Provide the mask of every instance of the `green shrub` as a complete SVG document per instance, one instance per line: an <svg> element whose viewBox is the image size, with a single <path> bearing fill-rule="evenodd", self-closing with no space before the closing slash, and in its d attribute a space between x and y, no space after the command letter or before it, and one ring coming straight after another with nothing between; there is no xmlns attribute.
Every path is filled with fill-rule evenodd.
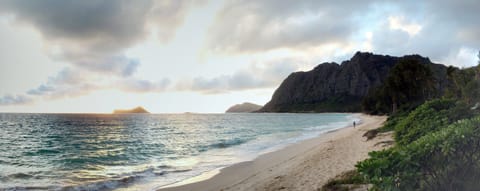
<svg viewBox="0 0 480 191"><path fill-rule="evenodd" d="M396 122L395 129L395 139L399 145L406 145L429 133L436 131L460 119L468 118L472 115L469 109L466 104L450 99L439 99L435 100L429 101L423 104L411 112L408 116L401 120Z"/></svg>
<svg viewBox="0 0 480 191"><path fill-rule="evenodd" d="M369 153L370 158L364 161L358 163L356 166L360 174L364 175L367 180L371 183L375 185L374 190L378 190L393 191L402 189L407 190L411 190L416 187L412 178L418 176L415 174L419 172L419 167L412 165L408 162L410 157L406 152L402 151L396 147L380 151L376 151ZM399 181L411 183L403 187L399 187ZM407 188L408 185L411 188Z"/></svg>
<svg viewBox="0 0 480 191"><path fill-rule="evenodd" d="M381 132L386 132L395 130L396 125L397 125L404 119L408 116L408 112L399 112L395 114L388 117L387 121L385 123L382 127L378 129L380 133Z"/></svg>
<svg viewBox="0 0 480 191"><path fill-rule="evenodd" d="M407 145L403 146L397 146L386 150L368 153L371 158L361 162L356 165L359 173L365 176L366 179L375 186L374 190L464 190L477 190L480 186L480 153L480 116L475 118L466 120L462 120L438 131L430 133Z"/></svg>
<svg viewBox="0 0 480 191"><path fill-rule="evenodd" d="M418 140L408 146L408 152L412 153L412 157L421 167L423 176L418 178L421 182L420 186L425 190L478 190L480 187L480 182L477 181L480 179L480 117L468 120L463 120L450 126L443 130L433 133Z"/></svg>

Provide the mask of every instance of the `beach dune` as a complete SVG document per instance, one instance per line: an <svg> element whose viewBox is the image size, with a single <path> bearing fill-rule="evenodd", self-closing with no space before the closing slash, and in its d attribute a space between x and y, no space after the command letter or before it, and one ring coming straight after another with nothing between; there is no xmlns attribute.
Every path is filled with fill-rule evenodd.
<svg viewBox="0 0 480 191"><path fill-rule="evenodd" d="M254 160L240 163L222 169L218 171L212 171L184 181L161 188L160 191L199 190L213 190L217 191L222 190L257 190L261 191L278 190L316 190L320 188L330 179L348 170L353 170L356 163L367 158L370 151L383 149L386 146L378 143L391 140L391 134L381 134L372 140L368 141L362 136L366 131L380 127L387 118L384 116L372 116L361 114L357 115L361 119L362 123L355 128L348 127L288 146L280 150L262 155Z"/></svg>

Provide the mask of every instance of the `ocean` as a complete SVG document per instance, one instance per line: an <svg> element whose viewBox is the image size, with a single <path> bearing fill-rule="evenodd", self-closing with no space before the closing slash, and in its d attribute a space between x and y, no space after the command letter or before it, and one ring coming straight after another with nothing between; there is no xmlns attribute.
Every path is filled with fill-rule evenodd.
<svg viewBox="0 0 480 191"><path fill-rule="evenodd" d="M152 190L190 178L212 170L219 169L243 161L252 160L261 154L277 150L289 144L317 136L330 131L351 125L353 120L360 121L352 114L332 113L314 114L262 113L232 114L123 114L119 115L103 114L18 114L0 113L0 190Z"/></svg>

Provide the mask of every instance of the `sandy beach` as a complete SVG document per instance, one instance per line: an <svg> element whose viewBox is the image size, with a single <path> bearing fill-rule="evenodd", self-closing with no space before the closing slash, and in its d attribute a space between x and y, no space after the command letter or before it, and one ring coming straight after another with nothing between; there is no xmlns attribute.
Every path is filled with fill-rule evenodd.
<svg viewBox="0 0 480 191"><path fill-rule="evenodd" d="M354 165L359 161L368 157L368 152L375 150L380 150L386 146L380 142L391 140L391 134L379 134L375 139L367 141L365 137L361 137L366 131L380 127L387 118L384 116L372 116L361 114L357 115L363 122L355 128L348 127L288 146L280 150L262 155L252 161L242 162L220 170L220 171L213 171L176 184L161 188L160 191L197 190L207 191L208 190L257 190L261 191L276 190L316 190L320 188L330 179L346 171L354 169Z"/></svg>

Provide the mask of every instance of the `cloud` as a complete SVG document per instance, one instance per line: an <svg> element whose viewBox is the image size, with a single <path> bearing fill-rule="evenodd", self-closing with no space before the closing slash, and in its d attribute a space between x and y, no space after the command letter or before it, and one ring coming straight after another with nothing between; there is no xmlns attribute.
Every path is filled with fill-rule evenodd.
<svg viewBox="0 0 480 191"><path fill-rule="evenodd" d="M13 14L16 21L30 25L37 29L50 44L56 44L53 47L58 49L55 56L70 61L74 64L82 65L84 62L78 62L78 59L87 58L99 58L108 57L112 54L116 54L125 48L142 39L146 33L146 20L148 12L153 3L149 0L129 1L124 0L116 1L85 1L63 0L32 1L20 0L7 0L1 2L2 12L6 13Z"/></svg>
<svg viewBox="0 0 480 191"><path fill-rule="evenodd" d="M317 46L321 44L345 42L358 26L355 16L367 10L370 6L369 1L344 1L334 2L311 0L303 0L294 2L286 0L270 0L260 1L229 1L217 16L215 24L211 28L211 37L209 40L209 47L214 50L218 51L237 52L253 52L269 50L280 48L288 48Z"/></svg>
<svg viewBox="0 0 480 191"><path fill-rule="evenodd" d="M191 80L181 81L176 85L176 89L182 91L196 91L208 94L224 93L226 92L265 88L272 88L278 86L281 82L284 79L291 73L296 71L300 68L302 61L290 58L287 59L275 60L260 64L251 64L249 68L237 71L230 75L221 75L213 78L197 77Z"/></svg>
<svg viewBox="0 0 480 191"><path fill-rule="evenodd" d="M136 71L140 63L137 59L132 59L122 55L118 56L114 56L106 58L100 59L90 59L88 58L79 60L78 65L91 71L109 74L116 74L121 76L126 77L133 75Z"/></svg>
<svg viewBox="0 0 480 191"><path fill-rule="evenodd" d="M162 92L166 90L167 88L171 83L170 79L165 78L159 81L153 82L153 81L138 79L131 78L129 79L123 79L117 82L118 86L117 87L121 90L125 91L126 92L141 93L150 92Z"/></svg>
<svg viewBox="0 0 480 191"><path fill-rule="evenodd" d="M85 1L63 0L32 1L22 0L7 0L2 3L4 11L13 13L19 21L28 22L41 31L44 36L49 39L60 39L82 41L103 46L97 48L114 47L124 43L128 43L138 38L144 31L144 26L146 14L152 5L152 2L148 0L141 0L133 2L124 0L116 1Z"/></svg>
<svg viewBox="0 0 480 191"><path fill-rule="evenodd" d="M458 52L453 52L444 59L444 63L448 63L450 65L456 66L462 68L470 67L474 65L478 64L478 57L474 57L471 55L474 55L478 54L478 50L463 47L461 48L460 48Z"/></svg>
<svg viewBox="0 0 480 191"><path fill-rule="evenodd" d="M53 76L48 78L46 82L18 96L7 95L2 98L0 104L21 104L34 101L38 99L57 99L67 97L74 97L84 95L96 90L117 88L122 91L138 93L149 92L163 92L171 82L167 78L159 81L150 81L132 77L140 65L140 61L135 58L130 58L125 55L125 50L141 41L154 32L162 42L166 42L174 36L176 30L182 23L189 9L201 4L205 1L181 0L145 0L131 1L127 0L109 1L86 1L64 0L31 1L23 0L2 0L0 4L0 15L11 15L15 23L31 27L40 33L45 41L46 50L51 59L71 64Z"/></svg>
<svg viewBox="0 0 480 191"><path fill-rule="evenodd" d="M365 49L384 54L400 55L417 53L430 57L435 61L440 62L451 61L451 55L461 54L462 48L477 49L480 45L478 18L480 18L477 1L471 0L450 1L446 0L406 1L381 1L377 0L363 1L345 0L332 2L332 1L301 0L293 2L285 0L273 0L259 1L240 0L227 2L217 16L215 22L210 29L210 36L208 40L208 48L212 51L234 53L258 53L283 48L304 51L312 48L333 45L338 49L343 49L344 55L350 55L356 51ZM367 33L371 34L369 38L362 37Z"/></svg>
<svg viewBox="0 0 480 191"><path fill-rule="evenodd" d="M2 97L0 97L0 106L15 105L20 105L32 103L33 100L29 97L24 95L6 95Z"/></svg>
<svg viewBox="0 0 480 191"><path fill-rule="evenodd" d="M49 92L54 92L55 90L55 88L51 86L48 86L44 84L41 84L40 86L34 89L31 89L27 91L27 94L32 95L39 96L49 94Z"/></svg>
<svg viewBox="0 0 480 191"><path fill-rule="evenodd" d="M389 26L390 28L396 30L401 30L408 33L411 36L413 36L417 34L422 28L423 27L415 23L406 23L406 22L404 18L405 17L391 16L389 18L388 16Z"/></svg>
<svg viewBox="0 0 480 191"><path fill-rule="evenodd" d="M383 54L400 55L416 53L430 57L433 61L460 66L469 66L475 63L477 50L480 46L480 32L478 4L477 0L463 0L457 1L439 0L411 1L349 0L329 1L307 0L292 1L284 0L230 0L223 3L211 26L201 25L209 28L206 41L208 50L237 54L254 53L252 57L270 57L279 53L283 57L292 57L300 52L307 59L322 57L348 58L355 51L364 49ZM7 95L1 98L1 104L26 103L30 100L45 98L56 98L83 95L95 90L114 88L127 92L141 93L146 92L160 92L172 90L195 91L206 93L214 93L276 87L288 74L309 65L297 59L276 60L259 64L251 63L247 68L227 74L219 74L213 77L196 77L174 83L165 78L155 81L142 79L135 73L141 65L140 59L127 56L125 51L145 39L149 35L156 34L163 43L172 39L191 9L206 2L190 0L87 1L59 0L29 1L25 0L0 0L0 15L10 15L14 23L33 28L45 39L45 48L51 59L69 63L65 69L38 86L20 95ZM277 52L272 50L283 49Z"/></svg>
<svg viewBox="0 0 480 191"><path fill-rule="evenodd" d="M102 86L100 83L95 83L88 80L92 77L89 73L79 69L75 70L70 68L65 68L59 72L56 76L49 78L45 84L41 84L36 88L31 89L26 92L26 94L32 96L52 99L56 99L66 97L73 97L77 96L84 95Z"/></svg>
<svg viewBox="0 0 480 191"><path fill-rule="evenodd" d="M112 89L117 89L126 92L134 93L161 92L165 91L170 84L170 80L165 78L158 81L152 81L140 79L132 77L126 77L106 76L101 74L88 72L88 71L76 68L65 68L54 76L49 78L47 82L27 91L25 98L29 98L28 101L32 102L38 99L56 99L68 97L75 97L85 95L97 90ZM20 102L16 102L10 101L12 105ZM8 96L9 100L12 100L12 96ZM17 99L21 101L22 96Z"/></svg>
<svg viewBox="0 0 480 191"><path fill-rule="evenodd" d="M129 76L134 72L139 62L124 55L124 50L141 41L153 31L158 31L159 38L165 42L171 39L176 29L183 21L188 9L200 3L189 0L164 0L160 1L146 0L132 1L128 0L106 1L47 0L43 1L14 0L2 0L0 4L0 14L8 14L13 15L16 22L31 26L42 34L44 38L51 57L57 60L65 61L79 67L96 72L103 72L123 76Z"/></svg>
<svg viewBox="0 0 480 191"><path fill-rule="evenodd" d="M207 2L204 0L157 0L154 4L149 14L149 22L151 27L155 28L158 34L159 39L164 42L168 41L175 36L175 29L183 23L185 16L191 8L201 5L205 4Z"/></svg>
<svg viewBox="0 0 480 191"><path fill-rule="evenodd" d="M475 54L470 54L468 59L465 59L465 49L478 49L480 46L480 38L475 34L479 34L480 30L478 23L478 18L480 18L480 13L476 7L478 2L469 0L455 1L437 1L430 0L419 2L398 2L394 3L390 2L387 6L396 7L395 11L386 12L381 14L385 17L376 19L379 24L373 31L372 40L372 51L380 53L399 55L415 53L430 57L434 61L449 65L464 66L468 65L471 66L477 63L469 61L475 58ZM469 63L461 63L466 61Z"/></svg>

